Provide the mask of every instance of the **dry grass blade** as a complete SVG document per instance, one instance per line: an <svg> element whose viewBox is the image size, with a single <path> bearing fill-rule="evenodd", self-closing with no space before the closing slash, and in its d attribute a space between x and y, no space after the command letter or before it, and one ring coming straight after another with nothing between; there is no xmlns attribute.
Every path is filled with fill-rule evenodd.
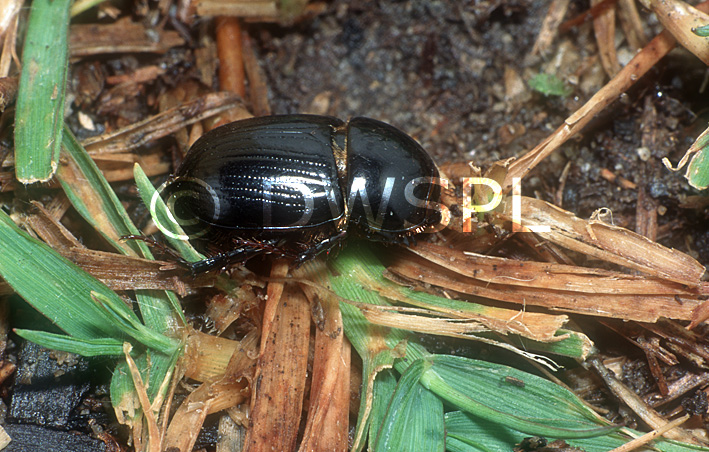
<svg viewBox="0 0 709 452"><path fill-rule="evenodd" d="M107 181L111 182L124 181L133 179L133 167L136 162L144 168L148 176L154 176L168 173L171 168L171 163L165 160L163 151L159 149L151 149L147 152L105 154L93 154L93 158L99 168ZM0 172L0 192L6 192L15 190L18 186L11 168ZM14 158L8 157L2 165L3 168L14 166ZM50 182L48 186L54 188L56 184Z"/></svg>
<svg viewBox="0 0 709 452"><path fill-rule="evenodd" d="M676 427L678 427L688 420L690 416L688 414L665 424L665 425L660 428L632 440L622 446L614 449L609 452L628 452L639 448L643 446Z"/></svg>
<svg viewBox="0 0 709 452"><path fill-rule="evenodd" d="M339 302L335 297L321 297L309 286L302 287L311 302L313 315L316 325L315 350L307 421L299 451L304 452L347 452L348 432L350 373L350 343L345 339ZM324 266L319 267L324 270Z"/></svg>
<svg viewBox="0 0 709 452"><path fill-rule="evenodd" d="M174 47L183 45L184 41L176 31L151 29L140 23L131 21L128 16L111 24L78 24L70 26L69 49L72 57L81 57L100 54L113 54L143 52L163 53ZM158 36L154 36L156 32Z"/></svg>
<svg viewBox="0 0 709 452"><path fill-rule="evenodd" d="M554 0L551 3L531 53L534 55L538 54L545 55L547 52L558 32L558 28L567 12L570 0Z"/></svg>
<svg viewBox="0 0 709 452"><path fill-rule="evenodd" d="M213 383L204 383L187 397L177 410L165 436L164 450L192 451L203 423L207 415L221 411L244 402L248 395L248 383L246 378L238 381L220 380Z"/></svg>
<svg viewBox="0 0 709 452"><path fill-rule="evenodd" d="M453 261L441 266L422 265L414 262L399 262L388 268L391 273L415 284L420 282L465 294L474 295L496 300L538 306L582 314L616 318L646 322L655 322L661 317L688 320L692 318L693 311L700 303L696 295L683 297L679 300L673 295L638 294L630 293L618 294L578 292L548 288L542 288L501 283L493 283L463 275L457 270L450 270L450 268L470 268L470 263ZM530 313L521 312L518 320L528 326ZM559 276L559 285L563 286L564 274ZM510 266L519 265L519 261L510 261ZM609 277L607 282L611 285L613 280ZM617 274L622 279L625 275Z"/></svg>
<svg viewBox="0 0 709 452"><path fill-rule="evenodd" d="M411 249L418 255L441 266L455 268L456 273L490 283L594 294L658 294L691 296L696 294L678 284L605 270L545 262L521 261L460 251L442 247L427 243L422 243Z"/></svg>
<svg viewBox="0 0 709 452"><path fill-rule="evenodd" d="M256 351L257 335L252 332L248 334L240 341L236 341L196 331L191 331L188 337L185 352L184 362L185 368L185 376L200 382L215 381L223 377L227 374L233 375L238 374L243 374L246 368L252 364L254 360L252 356Z"/></svg>
<svg viewBox="0 0 709 452"><path fill-rule="evenodd" d="M556 332L569 319L564 315L551 315L543 313L528 313L515 309L508 309L464 302L417 292L392 283L382 277L381 263L356 260L351 258L346 250L338 257L338 263L346 262L346 267L349 277L359 282L365 291L376 292L382 297L420 308L413 312L422 313L439 318L442 323L450 325L460 322L456 327L460 331L472 331L481 327L502 334L517 334L530 339L543 342L560 340ZM397 272L403 267L422 268L421 262L414 259L400 259L382 275L396 282ZM410 308L396 308L386 305L378 306L373 303L346 302L375 317L378 313L399 309L412 309ZM374 259L373 255L364 251L361 246L357 258L366 259ZM362 299L355 296L348 296L349 300ZM416 283L429 282L425 279L418 279ZM449 268L450 262L444 266Z"/></svg>
<svg viewBox="0 0 709 452"><path fill-rule="evenodd" d="M239 107L242 99L237 95L230 93L222 92L208 94L200 98L128 126L117 131L88 139L83 143L89 153L116 153L131 150L157 139L167 136L188 125L227 110ZM245 115L250 116L244 109Z"/></svg>
<svg viewBox="0 0 709 452"><path fill-rule="evenodd" d="M104 283L113 290L124 291L143 289L150 290L169 290L184 295L192 288L214 286L214 276L203 276L192 281L183 281L181 277L186 271L178 268L177 272L168 270L175 269L176 264L171 262L151 260L82 248L57 248L58 252Z"/></svg>
<svg viewBox="0 0 709 452"><path fill-rule="evenodd" d="M277 305L272 327L264 332L262 339L262 350L254 380L251 414L251 425L247 434L245 452L268 451L287 451L295 449L302 410L306 376L310 329L310 310L308 301L297 288L286 287L282 296L274 301ZM267 301L272 302L272 297Z"/></svg>
<svg viewBox="0 0 709 452"><path fill-rule="evenodd" d="M249 383L253 369L254 360L251 356L255 355L257 336L255 330L248 334L239 342L191 331L185 357L185 376L204 382L195 391L191 392L178 408L168 428L165 438L164 450L173 450L187 451L192 450L203 423L207 415L230 409L245 402L250 392Z"/></svg>
<svg viewBox="0 0 709 452"><path fill-rule="evenodd" d="M616 30L615 23L615 14L616 10L615 3L612 3L595 17L593 23L596 40L598 45L601 62L605 71L611 78L620 71L620 65L617 57L615 45L615 34ZM602 3L606 0L592 0L590 5L594 6Z"/></svg>
<svg viewBox="0 0 709 452"><path fill-rule="evenodd" d="M566 211L544 201L522 197L522 226L549 227L549 232L536 232L543 238L575 251L659 278L696 288L705 272L705 267L688 255L676 250L667 248L629 230L600 222L583 220ZM511 207L508 203L503 210L510 220Z"/></svg>
<svg viewBox="0 0 709 452"><path fill-rule="evenodd" d="M647 42L642 20L637 9L636 3L632 0L619 0L619 17L623 31L632 49L641 49Z"/></svg>

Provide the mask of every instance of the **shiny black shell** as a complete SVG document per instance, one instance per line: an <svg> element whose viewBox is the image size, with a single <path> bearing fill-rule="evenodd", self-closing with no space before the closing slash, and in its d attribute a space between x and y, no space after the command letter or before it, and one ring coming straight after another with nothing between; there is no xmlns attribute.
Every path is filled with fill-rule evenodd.
<svg viewBox="0 0 709 452"><path fill-rule="evenodd" d="M332 148L332 136L334 128L341 126L343 122L333 118L315 116L293 115L292 116L258 117L226 124L207 133L194 143L175 175L177 184L187 182L198 195L192 205L193 214L202 221L220 228L250 231L271 231L275 233L303 229L335 231L345 216L344 202ZM308 197L313 198L310 206Z"/></svg>
<svg viewBox="0 0 709 452"><path fill-rule="evenodd" d="M430 183L440 175L432 159L414 139L390 125L372 119L358 117L345 122L333 117L310 115L281 115L246 119L221 126L205 134L193 145L173 177L166 193L190 193L182 202L183 216L193 216L200 223L221 234L262 241L284 238L312 248L314 254L327 249L345 235L349 225L354 225L357 232L371 239L397 242L439 221L440 214L430 205L439 201L440 189L436 183Z"/></svg>

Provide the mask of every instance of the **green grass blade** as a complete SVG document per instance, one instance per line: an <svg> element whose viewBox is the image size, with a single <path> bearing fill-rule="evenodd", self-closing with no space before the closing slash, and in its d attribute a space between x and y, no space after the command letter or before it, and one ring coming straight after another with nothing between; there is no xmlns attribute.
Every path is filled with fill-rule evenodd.
<svg viewBox="0 0 709 452"><path fill-rule="evenodd" d="M123 343L118 340L110 338L94 339L80 339L68 336L40 331L16 329L13 331L19 336L27 340L38 344L53 350L60 350L77 354L83 356L91 357L102 356L118 356L123 354Z"/></svg>
<svg viewBox="0 0 709 452"><path fill-rule="evenodd" d="M424 386L457 408L481 418L506 425L529 434L561 438L578 438L598 436L608 433L615 428L604 423L572 393L562 387L542 378L507 366L448 355L437 355L426 358L429 367L422 375L421 382ZM524 382L524 387L508 383L509 377Z"/></svg>
<svg viewBox="0 0 709 452"><path fill-rule="evenodd" d="M178 359L180 355L176 353L171 355L156 353L143 353L134 359L146 387L146 391L151 401L159 397L164 397L170 386L164 383L171 378ZM110 393L113 406L118 418L123 423L127 419L136 420L141 414L139 404L132 377L126 361L124 360L117 365L111 380Z"/></svg>
<svg viewBox="0 0 709 452"><path fill-rule="evenodd" d="M362 435L367 435L369 444L375 444L378 434L386 416L389 403L395 393L397 385L397 374L391 369L385 369L376 373L376 377L373 385L371 407L369 413L366 412L367 408L367 401L363 396L360 402L360 408L358 412L357 432L361 431ZM367 376L372 375L373 371L372 369L363 370L363 376ZM364 443L362 443L356 450L362 450ZM368 413L368 418L363 417ZM363 423L360 428L360 423Z"/></svg>
<svg viewBox="0 0 709 452"><path fill-rule="evenodd" d="M669 169L673 171L677 171L684 167L689 161L685 175L685 177L690 185L697 190L703 190L709 187L709 127L701 133L687 151L678 164L675 169L667 158L663 158L663 164Z"/></svg>
<svg viewBox="0 0 709 452"><path fill-rule="evenodd" d="M66 130L64 143L70 167L60 169L58 176L66 194L79 213L120 252L127 254L137 254L150 259L154 256L142 241L121 242L120 237L127 235L140 235L139 230L133 224L119 199L92 159L71 133ZM135 292L145 327L133 323L131 333L137 336L138 341L149 346L148 350L136 360L151 401L160 395L159 391L165 391L164 381L171 377L176 362L183 349L178 343L182 338L172 339L167 336L181 333L185 321L179 301L173 292L140 290ZM132 403L135 396L132 378L122 362L117 368L111 383L111 398L117 413L132 418L140 413Z"/></svg>
<svg viewBox="0 0 709 452"><path fill-rule="evenodd" d="M146 244L138 240L121 241L120 237L128 235L140 235L140 231L133 224L119 199L94 162L72 133L67 129L64 134L64 145L68 160L67 167L62 166L58 172L59 181L72 204L81 215L119 251L125 254L137 255L150 259L154 258ZM158 294L145 291L137 291L137 300L146 326L160 332L173 331L178 324L185 324L180 304L174 294L163 292Z"/></svg>
<svg viewBox="0 0 709 452"><path fill-rule="evenodd" d="M63 143L66 153L67 163L59 168L58 179L64 191L72 204L82 217L87 221L117 250L125 254L132 254L148 258L152 257L148 247L142 241L120 241L121 236L141 234L133 224L117 196L95 163L67 127L63 137Z"/></svg>
<svg viewBox="0 0 709 452"><path fill-rule="evenodd" d="M374 449L375 452L390 452L397 451L406 452L416 450L435 452L443 452L445 448L445 434L443 405L440 399L420 384L419 380L425 369L425 363L422 359L410 366L400 379L395 392L389 404L385 419L380 429Z"/></svg>
<svg viewBox="0 0 709 452"><path fill-rule="evenodd" d="M128 335L149 348L169 355L174 354L179 347L177 340L168 337L147 327L131 312L124 309L125 304L118 297L107 297L101 294L93 292L92 295L97 302L111 314L115 321Z"/></svg>
<svg viewBox="0 0 709 452"><path fill-rule="evenodd" d="M179 349L178 342L146 327L120 297L99 281L43 243L31 237L17 227L8 215L0 210L0 246L4 251L0 257L0 275L29 303L69 335L81 340L111 339L120 343L129 337L161 352L171 354Z"/></svg>
<svg viewBox="0 0 709 452"><path fill-rule="evenodd" d="M67 71L68 65L68 33L70 0L32 0L31 8L23 52L22 67L16 105L15 122L15 166L16 176L19 181L26 184L50 180L56 170L61 146Z"/></svg>
<svg viewBox="0 0 709 452"><path fill-rule="evenodd" d="M378 365L392 365L401 375L420 375L419 383L442 401L467 412L466 416L485 425L490 432L502 431L499 448L492 442L476 442L465 436L457 437L448 432L447 450L464 451L484 451L509 450L523 438L532 435L561 438L577 444L619 444L626 440L614 427L597 418L573 393L545 379L507 366L446 355L431 355L416 340L416 336L406 331L381 327L369 323L358 308L343 302L341 306L345 333L364 361L363 382L364 388ZM369 273L382 272L383 268L373 253L350 246L328 266L334 271L327 281L315 281L325 285L329 283L339 296L364 303L387 305L388 301L375 291L365 289L371 280ZM396 375L389 369L376 373L372 406L369 419L363 419L364 393L357 426L357 434L368 429L370 444L377 444L378 432L395 431L399 419L386 415L383 406L396 403L405 409L406 403L397 401L392 388ZM408 413L408 417L422 416L426 413ZM680 444L678 451L691 446ZM387 445L394 443L383 439Z"/></svg>
<svg viewBox="0 0 709 452"><path fill-rule="evenodd" d="M105 310L99 307L91 297L92 291L108 297L118 297L114 292L70 261L60 255L43 242L33 238L18 228L9 216L0 209L0 247L3 251L0 255L0 274L13 288L23 298L65 332L80 339L94 339L98 337L110 337L120 339L125 336Z"/></svg>
<svg viewBox="0 0 709 452"><path fill-rule="evenodd" d="M154 222L163 233L164 237L179 254L186 260L190 262L195 262L204 259L202 255L194 249L187 239L185 233L177 222L171 219L172 217L165 203L156 190L139 164L136 163L134 167L134 176L139 193L144 204L148 207Z"/></svg>
<svg viewBox="0 0 709 452"><path fill-rule="evenodd" d="M447 445L450 451L481 452L509 452L513 446L531 435L514 430L506 425L492 422L458 411L445 413L445 424L447 435ZM619 432L609 434L591 438L581 438L564 440L571 445L587 452L605 452L621 446L632 438ZM708 449L693 445L660 439L653 443L654 450L666 452L688 452ZM546 438L550 442L556 438ZM638 436L643 433L633 432Z"/></svg>

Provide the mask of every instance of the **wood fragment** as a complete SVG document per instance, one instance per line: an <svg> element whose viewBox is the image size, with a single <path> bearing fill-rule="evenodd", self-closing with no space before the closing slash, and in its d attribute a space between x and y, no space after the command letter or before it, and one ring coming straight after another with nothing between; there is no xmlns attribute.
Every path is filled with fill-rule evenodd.
<svg viewBox="0 0 709 452"><path fill-rule="evenodd" d="M620 186L625 189L635 189L638 187L635 183L617 175L608 169L606 168L602 168L600 174L601 177L610 182L616 183Z"/></svg>
<svg viewBox="0 0 709 452"><path fill-rule="evenodd" d="M278 6L275 0L232 0L228 1L218 0L196 0L195 3L196 10L198 15L207 17L214 16L224 16L253 18L262 21L276 21L279 16Z"/></svg>
<svg viewBox="0 0 709 452"><path fill-rule="evenodd" d="M657 335L664 340L668 348L672 349L675 353L683 357L698 367L703 368L709 367L709 347L700 335L674 322L667 320L663 320L659 325L650 324L643 326Z"/></svg>
<svg viewBox="0 0 709 452"><path fill-rule="evenodd" d="M215 19L217 51L220 65L219 68L219 76L220 88L225 91L236 93L243 99L246 93L245 82L245 72L242 51L242 32L239 20L233 17L219 17Z"/></svg>
<svg viewBox="0 0 709 452"><path fill-rule="evenodd" d="M668 394L664 397L660 397L658 393L652 392L643 396L643 399L651 406L655 408L662 406L672 401L694 389L700 386L706 385L709 381L709 372L703 372L698 374L694 373L688 373L679 378L668 385Z"/></svg>
<svg viewBox="0 0 709 452"><path fill-rule="evenodd" d="M595 18L602 14L605 10L614 5L617 0L602 0L604 1L597 2L588 10L566 21L560 25L559 30L562 34L569 30Z"/></svg>

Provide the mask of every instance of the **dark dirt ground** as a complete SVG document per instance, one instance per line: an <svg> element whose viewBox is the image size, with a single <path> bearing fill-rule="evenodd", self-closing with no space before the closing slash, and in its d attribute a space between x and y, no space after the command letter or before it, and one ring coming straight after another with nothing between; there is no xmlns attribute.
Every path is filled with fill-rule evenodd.
<svg viewBox="0 0 709 452"><path fill-rule="evenodd" d="M497 160L521 155L547 136L607 81L598 60L591 24L583 24L557 37L547 56L530 56L549 2L503 1L412 0L408 1L338 0L327 3L323 13L290 26L246 24L266 74L273 113L326 113L337 117L366 116L389 122L415 137L440 163L464 161L485 168ZM700 89L706 77L706 66L682 49L675 51L588 126L579 139L570 141L523 180L523 194L555 202L561 197L559 206L587 219L597 208L610 208L615 223L635 230L636 202L641 191L648 206L658 209L658 241L693 255L704 264L709 264L709 211L705 208L684 208L687 196L696 194L679 173L671 173L660 161L663 156L676 163L707 123L702 117L709 99ZM513 98L506 97L505 81L511 70L526 82L536 73L547 71L566 81L572 92L567 98L548 97L525 88ZM637 184L635 189L627 189L603 176L603 169ZM166 56L140 57L142 65L191 55L177 52ZM647 12L642 11L648 37L654 36L660 28ZM567 19L588 8L587 2L573 2ZM90 392L92 398L105 400L105 395L95 395L98 384ZM120 73L121 64L102 61ZM189 63L173 61L175 67L189 67ZM568 177L562 182L562 172L568 163ZM8 401L12 388L5 387L4 397ZM650 153L637 152L645 145Z"/></svg>

